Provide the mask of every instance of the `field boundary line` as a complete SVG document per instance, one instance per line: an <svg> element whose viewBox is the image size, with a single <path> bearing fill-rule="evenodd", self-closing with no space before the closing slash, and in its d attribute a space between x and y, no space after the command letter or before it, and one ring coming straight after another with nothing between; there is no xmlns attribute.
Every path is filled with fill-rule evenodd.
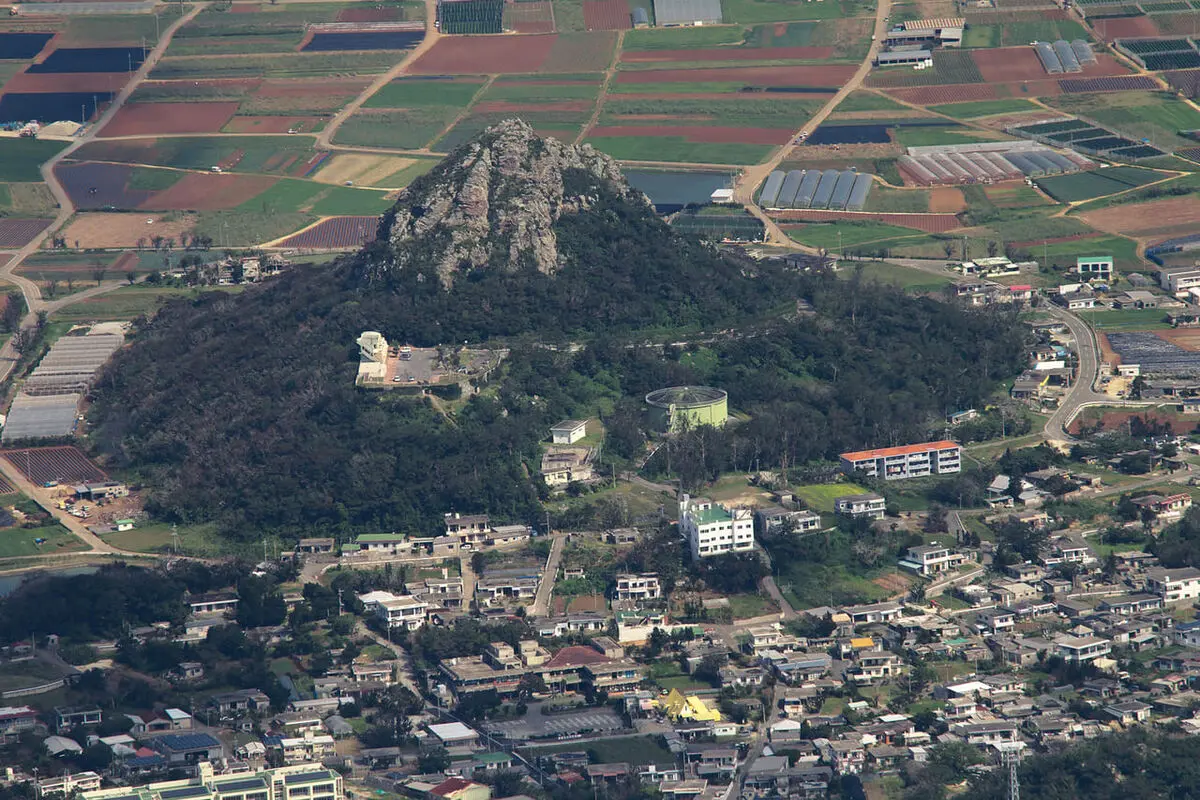
<svg viewBox="0 0 1200 800"><path fill-rule="evenodd" d="M444 127L433 137L429 140L425 147L420 148L418 152L425 153L431 152L429 148L436 142L449 133L455 126L468 117L473 106L478 103L483 94L493 85L497 78L498 74L488 74L486 79L467 104L452 120L448 125Z"/></svg>
<svg viewBox="0 0 1200 800"><path fill-rule="evenodd" d="M610 87L620 61L626 30L619 30L613 54L609 64L605 71L604 76L592 115L585 124L573 143L579 146L596 125L599 119L608 96Z"/></svg>
<svg viewBox="0 0 1200 800"><path fill-rule="evenodd" d="M332 149L333 139L339 129L368 99L394 79L406 73L409 66L431 49L442 37L435 24L437 13L437 0L424 0L425 12L425 35L421 42L407 53L403 59L364 88L360 94L338 111L322 131L316 136L316 148Z"/></svg>

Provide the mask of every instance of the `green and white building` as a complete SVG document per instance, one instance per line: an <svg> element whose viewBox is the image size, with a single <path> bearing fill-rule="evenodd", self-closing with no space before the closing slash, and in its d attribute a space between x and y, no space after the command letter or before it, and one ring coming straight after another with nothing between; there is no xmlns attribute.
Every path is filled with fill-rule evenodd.
<svg viewBox="0 0 1200 800"><path fill-rule="evenodd" d="M1098 281L1106 283L1111 282L1114 271L1114 260L1112 256L1088 256L1086 257L1077 257L1076 270L1082 281Z"/></svg>
<svg viewBox="0 0 1200 800"><path fill-rule="evenodd" d="M685 493L679 503L679 527L688 542L693 560L735 552L745 552L754 548L754 526L751 510L742 508L726 508L706 498L692 498Z"/></svg>

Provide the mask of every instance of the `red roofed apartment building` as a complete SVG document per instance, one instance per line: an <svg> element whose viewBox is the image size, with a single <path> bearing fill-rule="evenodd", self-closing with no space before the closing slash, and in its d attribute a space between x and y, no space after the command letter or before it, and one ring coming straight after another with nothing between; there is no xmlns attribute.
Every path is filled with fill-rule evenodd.
<svg viewBox="0 0 1200 800"><path fill-rule="evenodd" d="M844 453L840 457L842 471L851 476L860 471L870 477L881 477L887 480L896 480L938 474L958 473L961 468L961 446L955 442L947 440L929 443Z"/></svg>

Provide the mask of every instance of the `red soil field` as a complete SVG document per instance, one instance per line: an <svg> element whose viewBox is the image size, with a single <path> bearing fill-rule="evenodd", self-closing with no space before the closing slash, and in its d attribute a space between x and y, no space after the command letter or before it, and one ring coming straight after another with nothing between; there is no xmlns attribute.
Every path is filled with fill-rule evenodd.
<svg viewBox="0 0 1200 800"><path fill-rule="evenodd" d="M471 108L473 114L544 111L559 111L576 112L591 111L594 107L594 103L587 101L562 101L542 103L526 103L506 101L489 101L478 103Z"/></svg>
<svg viewBox="0 0 1200 800"><path fill-rule="evenodd" d="M567 37L559 37L539 69L540 72L549 73L560 72L567 73L590 72L599 72L607 69L612 61L616 45L617 33L608 31L598 31Z"/></svg>
<svg viewBox="0 0 1200 800"><path fill-rule="evenodd" d="M415 74L472 74L506 72L535 72L544 64L557 38L557 35L535 35L489 36L444 36L411 66L409 72Z"/></svg>
<svg viewBox="0 0 1200 800"><path fill-rule="evenodd" d="M108 476L92 462L75 446L58 446L1 451L0 455L7 460L28 479L36 485L41 485L50 481L58 481L59 483L98 482L106 480Z"/></svg>
<svg viewBox="0 0 1200 800"><path fill-rule="evenodd" d="M119 274L123 274L137 267L139 262L139 258L137 254L130 251L126 251L120 255L114 263L108 268Z"/></svg>
<svg viewBox="0 0 1200 800"><path fill-rule="evenodd" d="M929 211L935 213L957 213L966 209L966 203L962 191L955 187L943 186L930 189Z"/></svg>
<svg viewBox="0 0 1200 800"><path fill-rule="evenodd" d="M626 30L632 28L631 11L627 0L583 0L583 13L586 30Z"/></svg>
<svg viewBox="0 0 1200 800"><path fill-rule="evenodd" d="M1178 346L1183 349L1194 352L1200 351L1200 330L1193 328L1174 328L1176 329L1163 330L1155 332L1159 337Z"/></svg>
<svg viewBox="0 0 1200 800"><path fill-rule="evenodd" d="M1092 24L1094 29L1100 37L1107 41L1118 38L1135 37L1158 36L1160 32L1154 20L1148 16L1101 19L1093 19Z"/></svg>
<svg viewBox="0 0 1200 800"><path fill-rule="evenodd" d="M748 85L763 86L791 86L840 87L852 77L857 68L853 65L766 67L645 70L620 72L616 81L621 84L688 82L740 82Z"/></svg>
<svg viewBox="0 0 1200 800"><path fill-rule="evenodd" d="M17 73L3 87L5 92L16 93L71 92L119 92L129 78L126 73L101 73L37 74Z"/></svg>
<svg viewBox="0 0 1200 800"><path fill-rule="evenodd" d="M529 34L539 34L554 33L554 23L552 6L549 0L527 0L523 2L510 2L505 9L505 24L518 33Z"/></svg>
<svg viewBox="0 0 1200 800"><path fill-rule="evenodd" d="M342 22L370 22L393 21L400 19L399 8L377 7L375 8L348 8L340 10L335 21Z"/></svg>
<svg viewBox="0 0 1200 800"><path fill-rule="evenodd" d="M239 104L235 102L198 102L194 103L136 103L124 105L98 135L102 137L111 137L141 135L181 134L218 132L236 112Z"/></svg>
<svg viewBox="0 0 1200 800"><path fill-rule="evenodd" d="M255 13L262 10L260 3L232 3L229 9L230 13Z"/></svg>
<svg viewBox="0 0 1200 800"><path fill-rule="evenodd" d="M1058 96L1062 93L1059 79L1048 79L1042 80L1011 82L998 85L1005 87L1008 96L1023 98Z"/></svg>
<svg viewBox="0 0 1200 800"><path fill-rule="evenodd" d="M341 249L358 247L375 239L379 222L378 217L355 216L329 218L308 229L279 242L281 247L324 249Z"/></svg>
<svg viewBox="0 0 1200 800"><path fill-rule="evenodd" d="M289 130L304 131L311 131L318 121L316 118L303 116L238 116L231 119L223 128L224 132L237 133L257 133L286 134Z"/></svg>
<svg viewBox="0 0 1200 800"><path fill-rule="evenodd" d="M590 131L589 137L644 137L667 136L681 137L691 142L716 143L739 143L772 145L788 143L792 131L777 129L749 128L711 126L657 126L597 126Z"/></svg>
<svg viewBox="0 0 1200 800"><path fill-rule="evenodd" d="M268 189L277 182L276 178L265 176L204 173L190 173L169 188L158 192L142 204L142 208L157 210L191 210L198 211L227 209L235 207Z"/></svg>
<svg viewBox="0 0 1200 800"><path fill-rule="evenodd" d="M933 105L945 103L990 100L996 98L994 86L987 84L956 84L950 85L895 89L888 90L889 94L902 101L918 105Z"/></svg>
<svg viewBox="0 0 1200 800"><path fill-rule="evenodd" d="M747 100L777 101L783 99L801 99L820 98L827 101L833 94L825 90L814 92L796 92L778 93L756 92L706 93L639 93L626 95L631 99L646 100L687 100L700 101L704 100L725 101L732 99Z"/></svg>
<svg viewBox="0 0 1200 800"><path fill-rule="evenodd" d="M297 97L331 95L356 95L371 82L367 78L332 78L330 79L280 79L263 81L255 93L256 97Z"/></svg>
<svg viewBox="0 0 1200 800"><path fill-rule="evenodd" d="M1126 204L1083 213L1079 216L1087 225L1107 232L1121 234L1144 234L1170 227L1188 225L1200 226L1200 198L1193 195L1163 199L1140 203Z"/></svg>
<svg viewBox="0 0 1200 800"><path fill-rule="evenodd" d="M1173 432L1177 434L1186 434L1192 432L1197 426L1198 420L1167 415L1147 410L1134 410L1130 411L1112 411L1104 413L1100 420L1103 429L1107 431L1124 430L1128 420L1135 417L1146 418L1161 423L1169 423ZM1085 413L1076 418L1066 430L1073 435L1080 433L1086 420L1090 427L1096 421Z"/></svg>
<svg viewBox="0 0 1200 800"><path fill-rule="evenodd" d="M972 56L984 79L990 83L1009 81L1036 80L1048 78L1046 72L1032 47L1022 46L971 51Z"/></svg>
<svg viewBox="0 0 1200 800"><path fill-rule="evenodd" d="M815 221L819 222L861 220L873 220L898 226L912 228L929 233L943 233L962 227L957 217L951 214L915 214L876 212L853 212L822 210L794 210L770 213L773 218L783 221Z"/></svg>
<svg viewBox="0 0 1200 800"><path fill-rule="evenodd" d="M821 59L831 58L834 52L834 47L792 47L762 48L718 47L693 49L671 50L634 51L622 53L621 61L628 63L681 62L733 61L746 60Z"/></svg>
<svg viewBox="0 0 1200 800"><path fill-rule="evenodd" d="M36 236L50 224L53 220L43 219L32 219L10 218L0 218L0 247L13 248L20 248L32 241ZM0 265L8 261L6 256Z"/></svg>

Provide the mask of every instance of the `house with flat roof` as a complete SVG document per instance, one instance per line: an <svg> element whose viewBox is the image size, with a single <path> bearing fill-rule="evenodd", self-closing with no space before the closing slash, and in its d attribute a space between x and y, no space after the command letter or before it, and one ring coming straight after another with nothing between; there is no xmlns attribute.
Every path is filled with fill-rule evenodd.
<svg viewBox="0 0 1200 800"><path fill-rule="evenodd" d="M1170 569L1160 567L1147 569L1144 577L1146 591L1161 597L1165 603L1172 603L1200 599L1200 569L1189 567Z"/></svg>
<svg viewBox="0 0 1200 800"><path fill-rule="evenodd" d="M1147 510L1154 515L1156 521L1163 521L1176 520L1183 516L1192 505L1192 497L1186 493L1178 493L1166 496L1155 494L1146 495L1132 499L1131 502L1143 510Z"/></svg>
<svg viewBox="0 0 1200 800"><path fill-rule="evenodd" d="M190 607L192 615L217 614L232 613L236 611L239 600L236 594L232 592L214 592L189 596L186 601Z"/></svg>
<svg viewBox="0 0 1200 800"><path fill-rule="evenodd" d="M1108 655L1111 651L1111 642L1107 640L1088 636L1077 637L1077 636L1062 635L1054 639L1055 654L1072 663L1084 663Z"/></svg>
<svg viewBox="0 0 1200 800"><path fill-rule="evenodd" d="M693 560L729 553L751 551L754 546L754 525L750 510L742 508L726 508L706 498L693 498L684 493L679 503L679 527L688 542Z"/></svg>
<svg viewBox="0 0 1200 800"><path fill-rule="evenodd" d="M169 767L182 767L193 766L202 761L214 762L222 759L224 751L221 742L209 733L190 733L168 734L148 740L149 746L164 756Z"/></svg>
<svg viewBox="0 0 1200 800"><path fill-rule="evenodd" d="M836 513L856 518L862 517L874 520L879 520L884 518L886 511L886 500L883 496L873 493L864 493L843 496L836 499L834 505Z"/></svg>
<svg viewBox="0 0 1200 800"><path fill-rule="evenodd" d="M623 601L633 601L637 602L662 599L662 589L657 573L641 573L637 574L623 573L616 576L615 599Z"/></svg>
<svg viewBox="0 0 1200 800"><path fill-rule="evenodd" d="M586 420L565 420L551 426L551 436L553 444L566 445L571 445L584 438L587 434L587 425Z"/></svg>
<svg viewBox="0 0 1200 800"><path fill-rule="evenodd" d="M769 533L777 531L790 524L793 533L805 533L820 529L821 519L819 514L810 510L785 508L781 505L771 505L755 509L755 514L759 533Z"/></svg>
<svg viewBox="0 0 1200 800"><path fill-rule="evenodd" d="M935 544L909 547L904 558L899 561L899 567L908 569L922 576L928 576L955 569L966 562L966 556L950 548Z"/></svg>
<svg viewBox="0 0 1200 800"><path fill-rule="evenodd" d="M103 715L102 710L96 706L86 707L55 707L54 712L54 729L56 733L60 733L71 728L96 726L101 723Z"/></svg>
<svg viewBox="0 0 1200 800"><path fill-rule="evenodd" d="M384 591L373 591L357 596L367 611L375 615L390 628L401 628L408 631L417 630L425 624L428 618L429 604L411 595L397 595Z"/></svg>
<svg viewBox="0 0 1200 800"><path fill-rule="evenodd" d="M850 477L860 472L870 477L881 477L888 481L939 474L958 473L961 468L961 447L956 442L945 440L934 442L843 453L840 457L841 470Z"/></svg>

